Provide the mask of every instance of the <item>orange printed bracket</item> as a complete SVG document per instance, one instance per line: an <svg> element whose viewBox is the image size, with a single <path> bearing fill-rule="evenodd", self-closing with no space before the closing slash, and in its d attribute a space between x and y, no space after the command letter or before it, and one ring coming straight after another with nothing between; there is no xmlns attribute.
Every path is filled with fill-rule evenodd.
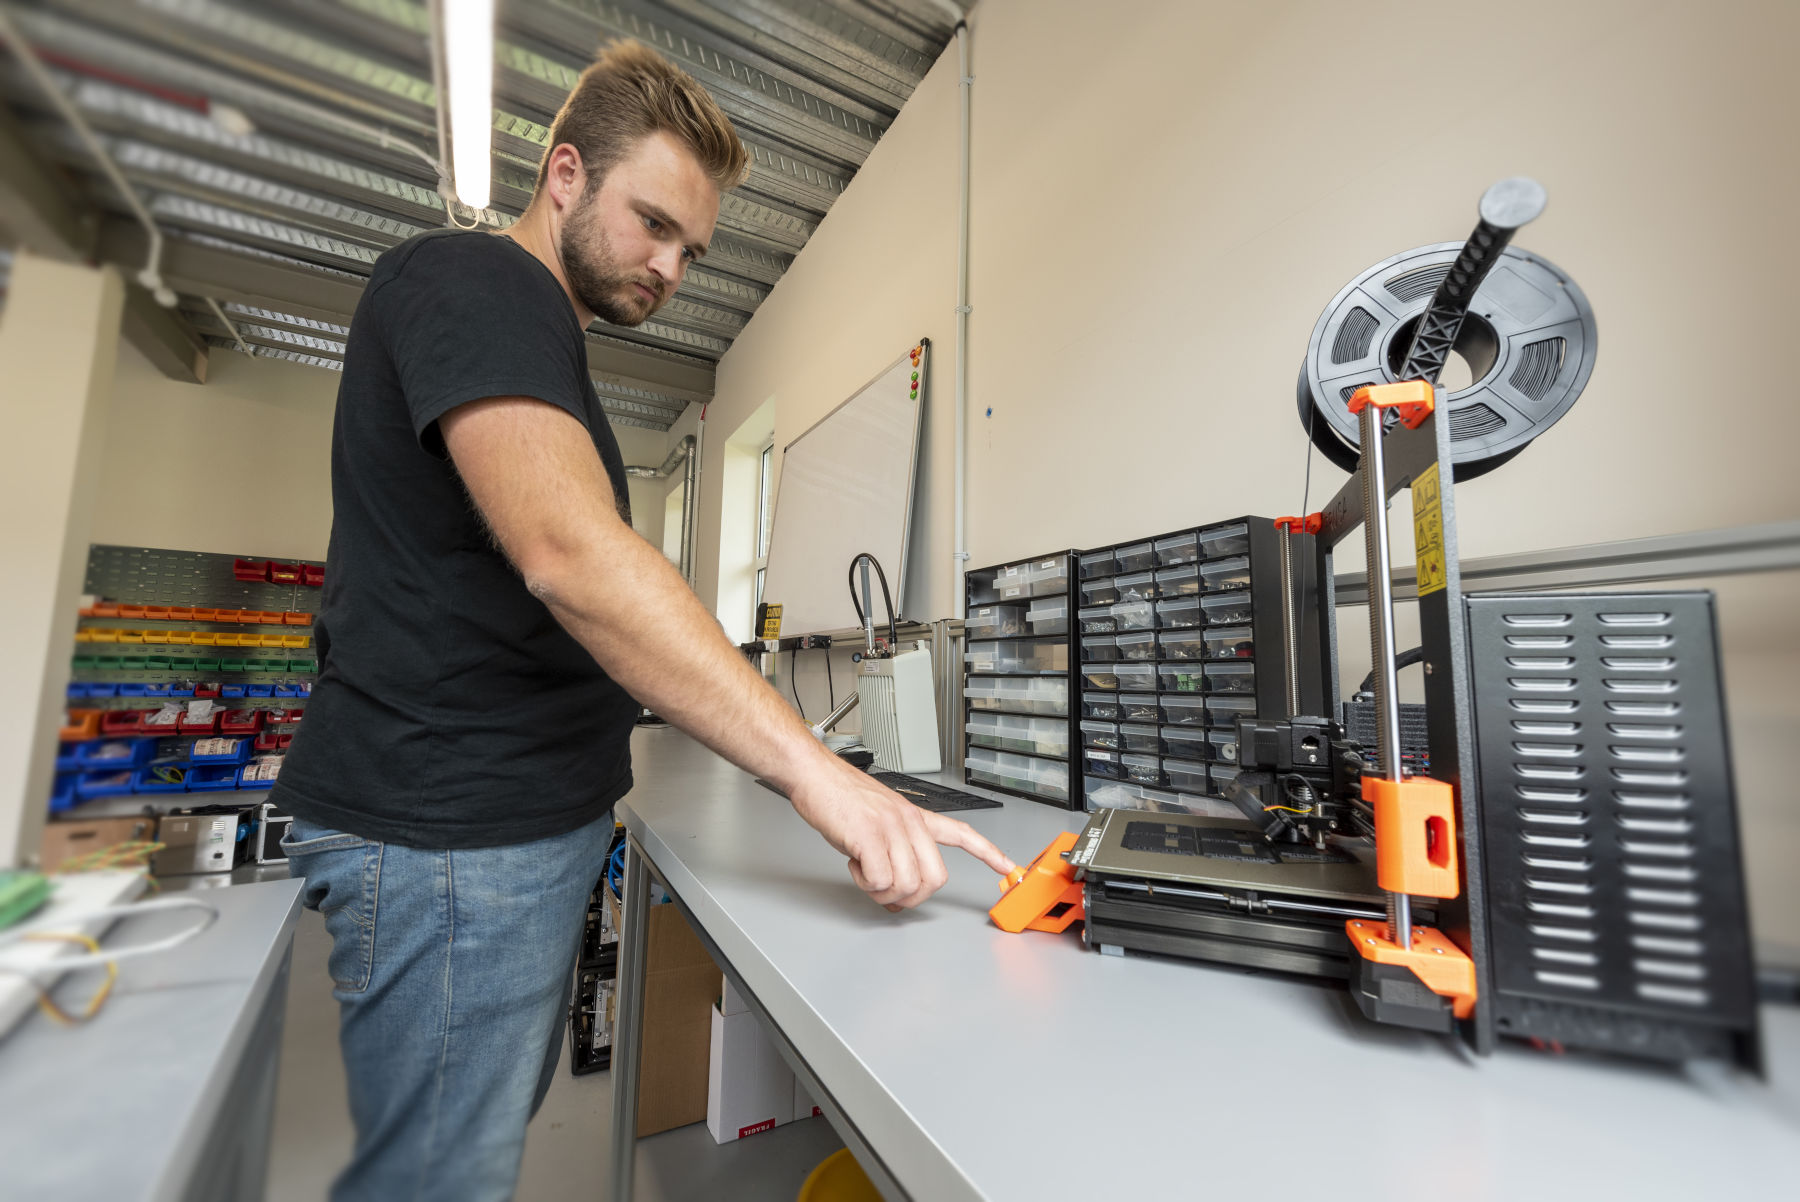
<svg viewBox="0 0 1800 1202"><path fill-rule="evenodd" d="M1395 781L1370 774L1362 776L1362 797L1372 804L1374 813L1378 882L1385 891L1451 899L1460 892L1453 791L1449 784L1424 776Z"/></svg>
<svg viewBox="0 0 1800 1202"><path fill-rule="evenodd" d="M1348 402L1349 413L1360 414L1365 407L1371 404L1378 408L1394 408L1402 424L1414 430L1433 412L1435 407L1433 386L1422 379L1390 384L1368 385L1358 388Z"/></svg>
<svg viewBox="0 0 1800 1202"><path fill-rule="evenodd" d="M1389 938L1387 924L1353 919L1346 921L1345 931L1354 948L1365 960L1406 969L1432 992L1451 1001L1453 1015L1459 1021L1472 1015L1477 998L1474 964L1465 952L1440 931L1427 927L1414 927L1410 948L1402 948Z"/></svg>
<svg viewBox="0 0 1800 1202"><path fill-rule="evenodd" d="M1285 516L1274 519L1273 524L1276 529L1294 533L1317 534L1322 530L1323 520L1323 512L1317 512L1303 516Z"/></svg>
<svg viewBox="0 0 1800 1202"><path fill-rule="evenodd" d="M1016 869L1001 880L1002 898L989 912L991 920L1004 931L1017 934L1027 929L1059 934L1085 915L1082 883L1074 879L1074 869L1062 856L1074 847L1078 832L1063 832L1028 866Z"/></svg>

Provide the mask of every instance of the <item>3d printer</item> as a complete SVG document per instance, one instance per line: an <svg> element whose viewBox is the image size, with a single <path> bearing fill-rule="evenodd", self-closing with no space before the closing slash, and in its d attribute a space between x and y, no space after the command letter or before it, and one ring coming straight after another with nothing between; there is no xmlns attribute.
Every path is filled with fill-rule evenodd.
<svg viewBox="0 0 1800 1202"><path fill-rule="evenodd" d="M1321 513L1280 519L1286 711L1237 718L1238 775L1226 794L1241 818L1106 808L1009 880L994 920L1007 929L1061 930L1081 917L1087 944L1105 953L1143 951L1345 981L1368 1019L1461 1036L1482 1054L1501 1036L1664 1059L1718 1056L1755 1068L1758 1055L1754 986L1711 599L1705 592L1461 593L1452 483L1516 455L1523 441L1458 457L1458 417L1435 386L1477 297L1486 330L1533 302L1516 275L1484 291L1515 230L1543 211L1544 191L1531 180L1507 180L1487 192L1475 232L1445 262L1423 313L1396 333L1384 377L1341 389L1359 439L1347 450L1339 428L1334 457L1355 473ZM1333 549L1362 528L1366 549L1373 698L1343 702L1338 682ZM1400 705L1388 528L1389 498L1411 490L1422 646L1404 657L1424 672L1424 705ZM1529 409L1528 353L1478 403ZM1312 342L1342 346L1359 304L1323 318ZM1577 396L1586 368L1571 388L1541 389L1539 415L1553 421ZM1302 713L1302 696L1323 694L1326 714Z"/></svg>

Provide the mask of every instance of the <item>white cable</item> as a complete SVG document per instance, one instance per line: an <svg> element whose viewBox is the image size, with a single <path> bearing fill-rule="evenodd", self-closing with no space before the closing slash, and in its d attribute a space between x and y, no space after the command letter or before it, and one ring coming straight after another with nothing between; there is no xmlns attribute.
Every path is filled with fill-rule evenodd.
<svg viewBox="0 0 1800 1202"><path fill-rule="evenodd" d="M248 356L255 357L254 348L246 342L235 324L215 299L209 296L205 300L214 313L224 325L236 343L239 350Z"/></svg>
<svg viewBox="0 0 1800 1202"><path fill-rule="evenodd" d="M192 927L159 940L112 950L58 957L33 965L11 965L0 959L0 970L28 977L63 973L72 970L121 962L134 958L166 952L186 943L208 928L218 917L217 909L196 899L183 897L163 897L136 903L116 905L85 911L71 917L71 921L86 923L96 919L132 918L154 913L183 909L200 910L205 916L204 920ZM62 935L66 932L23 930L0 934L0 951L27 941L27 936Z"/></svg>
<svg viewBox="0 0 1800 1202"><path fill-rule="evenodd" d="M481 227L482 223L480 214L483 210L471 210L475 215L472 221L466 225L459 221L455 214L455 205L461 202L451 200L448 196L441 198L444 200L447 220L452 227L465 231L472 231ZM470 208L465 204L463 208Z"/></svg>
<svg viewBox="0 0 1800 1202"><path fill-rule="evenodd" d="M176 294L164 282L160 273L163 242L162 233L136 193L70 100L56 85L31 47L19 33L12 20L10 6L0 6L0 33L14 49L15 55L44 95L74 129L83 144L124 198L147 232L149 244L145 267L137 275L138 282L151 292L160 306L173 309L177 302Z"/></svg>

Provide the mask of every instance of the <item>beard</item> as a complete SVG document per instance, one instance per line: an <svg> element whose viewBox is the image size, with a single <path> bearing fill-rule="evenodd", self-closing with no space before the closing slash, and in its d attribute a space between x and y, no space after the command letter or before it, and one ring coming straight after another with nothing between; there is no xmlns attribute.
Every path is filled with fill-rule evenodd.
<svg viewBox="0 0 1800 1202"><path fill-rule="evenodd" d="M606 322L622 326L637 326L653 314L666 301L663 282L654 277L637 276L621 267L608 242L590 191L572 212L561 233L559 251L570 288L582 305ZM646 300L633 285L639 284L653 292L655 298Z"/></svg>

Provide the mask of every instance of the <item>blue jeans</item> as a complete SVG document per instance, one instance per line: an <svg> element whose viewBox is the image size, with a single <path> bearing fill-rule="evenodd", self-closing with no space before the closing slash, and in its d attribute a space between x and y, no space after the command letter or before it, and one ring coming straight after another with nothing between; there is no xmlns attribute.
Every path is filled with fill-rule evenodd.
<svg viewBox="0 0 1800 1202"><path fill-rule="evenodd" d="M283 843L293 876L305 876L304 903L322 914L333 944L328 964L340 1010L340 1038L357 1141L351 1161L333 1184L332 1202L510 1199L515 1188L527 1123L543 1100L556 1070L587 901L602 869L614 826L610 815L571 833L530 843L472 850L424 850L374 841L295 820Z"/></svg>

